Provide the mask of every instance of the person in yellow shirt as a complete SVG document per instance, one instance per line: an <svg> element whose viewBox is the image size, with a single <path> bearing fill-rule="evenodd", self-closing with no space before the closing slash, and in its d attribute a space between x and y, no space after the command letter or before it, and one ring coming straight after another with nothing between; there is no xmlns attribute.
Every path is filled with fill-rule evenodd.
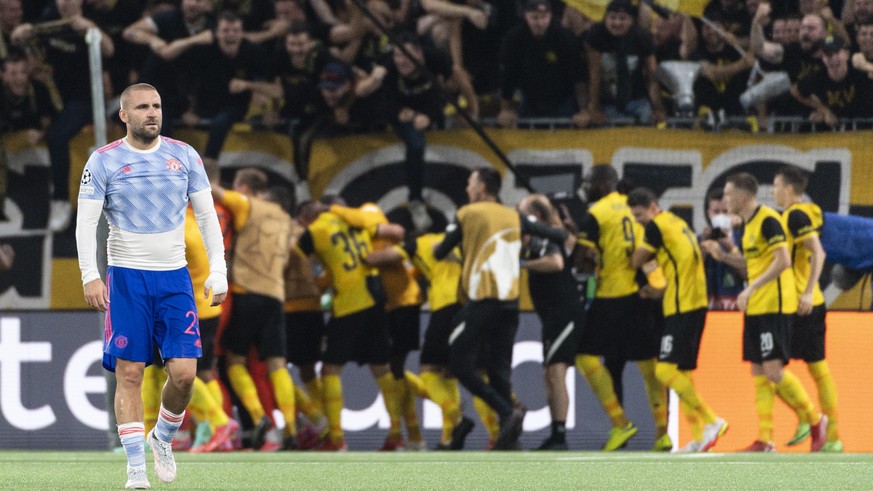
<svg viewBox="0 0 873 491"><path fill-rule="evenodd" d="M741 250L735 248L726 255L725 262L735 264L744 257L748 284L737 298L737 307L744 312L743 359L751 363L756 393L756 408L759 419L759 437L743 451L753 452L774 452L775 446L772 440L774 399L777 394L797 413L799 420L811 425L812 451L819 451L825 443L828 421L826 416L816 411L798 378L784 367L790 358L790 339L792 326L798 305L798 300L785 226L781 214L769 207L759 204L757 198L758 180L749 173L737 173L727 177L724 189L724 196L730 213L738 214L744 222Z"/></svg>
<svg viewBox="0 0 873 491"><path fill-rule="evenodd" d="M702 423L702 430L687 450L699 452L706 452L715 445L718 439L727 429L727 423L716 415L697 392L690 374L696 368L700 342L706 321L708 299L703 257L696 237L684 220L671 212L661 209L653 192L646 188L638 188L629 193L627 202L636 220L645 226L643 242L635 250L632 259L632 267L641 268L652 259L656 257L666 276L666 287L662 299L665 327L661 338L659 360L655 370L658 380L678 394L684 411L698 425Z"/></svg>
<svg viewBox="0 0 873 491"><path fill-rule="evenodd" d="M647 307L641 296L652 289L648 285L642 293L637 283L637 270L631 264L632 253L641 244L643 233L642 226L635 221L627 204L627 197L617 191L619 180L616 170L610 165L594 165L584 184L586 198L593 203L580 221L578 243L596 253L597 261L595 298L591 301L585 330L580 343L576 366L589 383L611 421L612 428L603 447L603 451L613 451L623 447L639 430L627 417L616 392L612 375L601 362L600 358L624 360L636 361L643 377L656 428L654 451L672 450L672 443L667 432L667 415L666 392L655 373L659 344L655 324L644 312ZM656 266L651 273L660 274Z"/></svg>
<svg viewBox="0 0 873 491"><path fill-rule="evenodd" d="M325 333L324 316L321 304L321 289L313 271L314 264L295 247L290 251L289 260L284 273L285 279L285 298L284 305L286 328L288 361L299 369L300 376L307 390L295 386L295 401L297 409L313 424L304 427L302 432L298 435L298 449L308 449L314 447L327 436L326 420L323 414L321 381L316 370L316 363L321 361L321 349ZM297 220L293 220L291 231L291 243L295 245L306 229Z"/></svg>
<svg viewBox="0 0 873 491"><path fill-rule="evenodd" d="M779 169L775 175L772 189L777 206L783 209L782 215L786 224L791 246L791 260L798 297L798 308L791 335L791 358L803 360L816 383L821 407L827 418L827 436L822 452L842 452L843 448L837 428L837 390L825 358L826 304L819 283L825 260L825 252L821 244L819 235L823 220L822 210L815 203L803 201L808 181L807 173L794 166L786 166ZM796 445L807 439L811 432L809 424L801 421L794 436L787 445Z"/></svg>
<svg viewBox="0 0 873 491"><path fill-rule="evenodd" d="M419 358L420 368L420 378L427 396L441 408L443 415L443 431L437 450L459 450L460 438L455 439L455 447L452 446L452 435L464 419L461 409L461 403L457 380L448 370L449 356L449 338L462 307L458 293L458 285L461 275L460 253L456 251L444 260L437 260L433 255L433 246L442 241L444 233L428 233L390 248L371 253L366 260L371 265L399 263L405 260L411 260L417 272L427 283L427 298L430 309L430 316ZM464 426L473 429L470 420Z"/></svg>
<svg viewBox="0 0 873 491"><path fill-rule="evenodd" d="M295 245L306 256L316 256L324 266L331 279L334 293L331 309L331 317L326 328L322 370L322 401L329 428L329 438L317 449L329 451L342 451L347 449L341 422L343 403L341 376L344 365L351 361L369 365L382 393L390 417L399 418L398 389L389 368L390 340L383 318L384 294L378 275L364 260L373 249L372 242L374 237L390 235L391 229L377 224L365 229L354 227L338 215L329 211L328 205L314 201L300 212L298 219L306 229Z"/></svg>
<svg viewBox="0 0 873 491"><path fill-rule="evenodd" d="M232 190L225 190L213 179L212 193L215 199L233 213L234 228L237 234L234 256L231 261L231 270L234 298L230 322L221 339L226 353L227 374L233 389L256 425L252 445L258 450L264 443L264 438L272 423L258 396L256 386L246 366L246 356L253 346L261 359L265 360L276 403L286 422L294 422L296 418L293 382L287 369L285 324L282 304L285 298L284 270L290 253L291 218L280 205L269 200L268 178L265 172L254 168L244 168L236 172ZM288 424L284 427L285 447L296 447L296 425Z"/></svg>
<svg viewBox="0 0 873 491"><path fill-rule="evenodd" d="M401 432L400 421L392 421L388 436L381 449L385 451L402 450L424 450L426 446L419 425L415 402L421 382L416 375L405 370L406 359L410 351L419 350L421 292L417 281L413 275L411 261L403 255L400 248L401 257L390 256L390 260L373 263L366 258L367 263L377 267L385 296L385 320L391 340L391 355L389 363L400 393L400 411L407 426L408 442L404 443ZM393 229L396 236L402 237L405 232L400 225L390 223L382 210L375 203L366 203L356 209L335 204L329 210L338 215L355 227L366 228L375 225ZM396 242L382 238L373 241L373 253L393 248Z"/></svg>

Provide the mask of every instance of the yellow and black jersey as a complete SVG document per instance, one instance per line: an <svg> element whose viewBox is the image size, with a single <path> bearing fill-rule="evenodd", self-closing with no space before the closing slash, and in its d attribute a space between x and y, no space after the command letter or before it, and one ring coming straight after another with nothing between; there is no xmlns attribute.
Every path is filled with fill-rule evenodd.
<svg viewBox="0 0 873 491"><path fill-rule="evenodd" d="M412 265L407 257L402 262L382 267L378 270L385 293L386 301L385 308L389 311L401 307L421 304L421 293L419 285L411 273ZM388 219L378 205L371 203L366 203L358 208L352 208L333 205L330 210L354 226L362 228L374 228L383 223L388 223ZM377 238L373 239L373 250L380 250L395 246L391 242Z"/></svg>
<svg viewBox="0 0 873 491"><path fill-rule="evenodd" d="M307 228L296 245L306 255L315 254L321 260L332 279L334 291L332 312L335 317L342 317L374 306L376 302L368 286L368 277L373 276L373 269L363 261L372 249L372 236L374 229L362 229L352 226L334 213L324 212Z"/></svg>
<svg viewBox="0 0 873 491"><path fill-rule="evenodd" d="M812 251L806 248L802 242L811 237L819 237L820 231L823 224L823 215L819 206L813 203L796 203L787 208L783 213L783 218L787 225L791 246L790 250L796 289L799 295L803 293L810 279ZM824 305L825 299L820 287L817 283L813 291L813 306Z"/></svg>
<svg viewBox="0 0 873 491"><path fill-rule="evenodd" d="M663 298L663 311L665 316L706 308L708 304L707 287L702 254L696 237L683 219L668 211L661 211L645 227L644 239L640 247L655 253L659 264L663 268L666 279L666 288Z"/></svg>
<svg viewBox="0 0 873 491"><path fill-rule="evenodd" d="M752 216L744 225L742 240L743 254L746 260L748 281L751 284L767 270L774 260L774 251L779 248L788 248L788 241L781 215L773 209L761 204L755 211ZM746 315L755 315L780 313L785 314L795 314L797 309L797 293L794 282L794 273L790 267L781 273L776 279L769 282L753 293L748 303Z"/></svg>
<svg viewBox="0 0 873 491"><path fill-rule="evenodd" d="M627 204L627 196L614 192L599 200L590 207L580 226L577 242L597 251L598 260L596 298L614 298L627 296L637 292L636 271L631 264L631 257L636 247L641 243L643 232L642 225L636 222Z"/></svg>
<svg viewBox="0 0 873 491"><path fill-rule="evenodd" d="M198 318L203 319L218 317L222 311L221 305L211 306L212 298L204 298L203 292L205 283L210 273L209 260L204 242L192 208L188 206L186 214L184 236L185 242L187 267L191 276L195 302Z"/></svg>
<svg viewBox="0 0 873 491"><path fill-rule="evenodd" d="M254 293L273 297L281 302L285 299L284 270L288 260L292 219L280 206L272 202L254 197L249 197L234 191L225 191L221 203L234 214L234 228L238 232L230 269L232 273L231 281L235 292L242 293Z"/></svg>
<svg viewBox="0 0 873 491"><path fill-rule="evenodd" d="M437 260L433 254L433 247L444 239L444 233L431 233L420 236L414 241L410 241L404 244L405 253L410 257L417 270L429 283L427 295L431 311L435 311L452 304L459 302L458 290L462 269L459 250L455 249L444 260Z"/></svg>

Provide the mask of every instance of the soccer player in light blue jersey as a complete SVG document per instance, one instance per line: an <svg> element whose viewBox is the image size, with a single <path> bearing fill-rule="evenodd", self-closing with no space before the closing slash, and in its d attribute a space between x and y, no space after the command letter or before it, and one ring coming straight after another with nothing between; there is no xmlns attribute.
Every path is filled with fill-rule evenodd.
<svg viewBox="0 0 873 491"><path fill-rule="evenodd" d="M128 468L127 489L146 489L150 487L145 466L143 410L141 391L145 366L153 362L156 346L168 372L157 424L147 437L154 455L156 473L160 481L170 483L175 479L176 466L170 443L183 418L185 409L191 399L197 359L202 353L193 289L185 259L184 226L187 204L191 202L209 257L210 273L202 293L207 298L212 290L212 304L216 305L225 300L228 288L222 236L213 203L210 186L201 159L195 150L185 143L159 136L162 120L161 98L155 88L147 84L136 84L127 88L121 95L120 119L127 125L127 136L93 152L84 169L80 184L76 235L86 303L106 314L104 334L104 368L116 372L117 386L114 404L119 436L127 456ZM101 212L105 213L110 228L107 246L109 266L105 285L98 274L96 228Z"/></svg>

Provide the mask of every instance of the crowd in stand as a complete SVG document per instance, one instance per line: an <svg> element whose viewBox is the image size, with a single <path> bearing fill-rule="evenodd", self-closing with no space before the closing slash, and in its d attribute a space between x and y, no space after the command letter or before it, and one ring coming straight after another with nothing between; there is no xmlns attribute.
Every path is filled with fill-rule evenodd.
<svg viewBox="0 0 873 491"><path fill-rule="evenodd" d="M462 107L474 119L510 128L532 118L562 119L580 129L610 124L660 124L669 116L688 116L716 124L739 118L754 129L769 116L795 116L834 127L843 118L873 118L870 96L873 72L873 0L793 0L770 3L753 0L711 0L701 18L671 11L646 1L612 0L598 22L558 0L149 0L0 0L0 23L3 90L0 118L4 132L25 130L32 142L46 141L52 165L52 230L66 229L69 216L69 140L91 121L91 85L85 31L98 27L104 71L104 96L112 102L128 84L142 80L157 87L163 99L166 135L181 125L209 129L203 157L217 160L227 134L235 123L248 120L288 134L294 140L296 174L307 178L307 148L314 137L391 128L405 144L411 211L420 212L425 130L443 128ZM693 62L693 106L678 104L662 63L669 61ZM759 86L755 95L740 97L750 86ZM781 85L768 75L786 73Z"/></svg>

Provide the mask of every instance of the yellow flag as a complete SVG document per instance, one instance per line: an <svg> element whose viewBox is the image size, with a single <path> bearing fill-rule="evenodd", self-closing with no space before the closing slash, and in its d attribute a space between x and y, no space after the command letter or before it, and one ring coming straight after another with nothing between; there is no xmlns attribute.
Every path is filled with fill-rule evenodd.
<svg viewBox="0 0 873 491"><path fill-rule="evenodd" d="M601 21L604 16L606 7L610 0L563 0L568 6L577 10L590 19L597 22Z"/></svg>
<svg viewBox="0 0 873 491"><path fill-rule="evenodd" d="M606 8L611 0L563 0L568 6L577 10L587 17L597 22L601 21L605 14ZM669 9L687 14L693 17L701 17L705 8L710 0L656 0L655 3Z"/></svg>

